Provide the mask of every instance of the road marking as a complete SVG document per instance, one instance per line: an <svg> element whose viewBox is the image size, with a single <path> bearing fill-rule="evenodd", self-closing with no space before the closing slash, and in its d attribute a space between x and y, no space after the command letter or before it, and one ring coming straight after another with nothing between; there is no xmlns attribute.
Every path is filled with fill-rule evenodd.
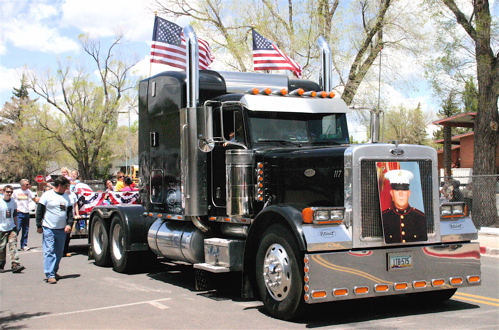
<svg viewBox="0 0 499 330"><path fill-rule="evenodd" d="M499 299L492 298L486 297L470 294L460 292L456 292L454 296L454 298L462 300L474 302L493 306L498 307L499 307Z"/></svg>
<svg viewBox="0 0 499 330"><path fill-rule="evenodd" d="M69 312L53 314L48 314L40 316L34 317L32 319L44 318L58 316L70 315L74 314L91 312L112 309L126 307L144 304L149 304L161 309L165 309L168 308L168 307L158 302L163 301L171 300L173 298L164 298L162 299L161 299L146 301L132 303L119 305L110 306L97 308L82 310ZM162 307L159 306L161 305Z"/></svg>
<svg viewBox="0 0 499 330"><path fill-rule="evenodd" d="M169 307L160 303L161 302L155 301L150 301L152 302L147 302L151 305L159 309L168 309Z"/></svg>

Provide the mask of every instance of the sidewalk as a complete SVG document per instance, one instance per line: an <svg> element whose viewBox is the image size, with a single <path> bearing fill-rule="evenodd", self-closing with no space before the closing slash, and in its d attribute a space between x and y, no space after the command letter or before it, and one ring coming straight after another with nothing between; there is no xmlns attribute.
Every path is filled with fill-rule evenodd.
<svg viewBox="0 0 499 330"><path fill-rule="evenodd" d="M478 241L480 244L480 251L482 255L493 256L499 256L499 228L482 227L478 233Z"/></svg>

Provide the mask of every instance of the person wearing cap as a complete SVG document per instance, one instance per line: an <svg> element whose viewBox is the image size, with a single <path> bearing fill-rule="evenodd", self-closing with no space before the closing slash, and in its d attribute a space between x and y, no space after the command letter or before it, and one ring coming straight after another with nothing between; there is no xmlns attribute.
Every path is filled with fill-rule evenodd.
<svg viewBox="0 0 499 330"><path fill-rule="evenodd" d="M410 188L410 181L415 177L412 172L405 170L390 170L385 175L385 179L389 180L391 188L390 193L392 201L390 207L382 212L383 230L386 243L401 243L423 241L427 241L427 232L426 217L423 212L409 205L409 200L411 193Z"/></svg>

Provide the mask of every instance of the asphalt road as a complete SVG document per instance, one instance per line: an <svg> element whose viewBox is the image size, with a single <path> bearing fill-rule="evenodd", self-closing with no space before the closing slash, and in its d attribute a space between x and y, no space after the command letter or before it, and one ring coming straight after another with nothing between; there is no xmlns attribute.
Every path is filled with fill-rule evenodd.
<svg viewBox="0 0 499 330"><path fill-rule="evenodd" d="M22 274L7 272L0 274L0 329L30 328L109 329L165 328L172 329L256 329L279 328L283 329L326 328L378 328L411 329L449 328L458 329L497 329L499 322L499 257L482 257L482 286L460 289L451 300L435 307L414 306L404 297L386 297L317 305L304 319L297 322L285 322L267 316L261 302L240 299L238 280L232 276L222 277L216 284L216 289L209 291L195 291L193 267L165 262L147 272L130 275L116 273L110 268L97 267L88 258L86 240L71 240L72 258L63 258L59 273L64 277L55 285L45 284L42 263L41 235L36 233L33 220L29 241L30 251L20 253L21 261L27 268Z"/></svg>

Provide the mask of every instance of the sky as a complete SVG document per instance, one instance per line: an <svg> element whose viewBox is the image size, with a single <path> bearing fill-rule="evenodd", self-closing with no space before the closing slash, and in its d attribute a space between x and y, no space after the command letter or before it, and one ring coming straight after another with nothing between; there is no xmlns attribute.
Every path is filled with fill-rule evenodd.
<svg viewBox="0 0 499 330"><path fill-rule="evenodd" d="M18 88L23 67L44 71L56 68L58 60L83 56L78 39L78 35L86 33L99 38L104 42L111 42L117 28L125 31L130 51L138 57L139 61L134 69L138 75L148 75L150 71L149 57L153 26L154 14L149 1L131 0L0 0L0 105L11 100L13 87ZM424 111L436 112L429 88L425 81L421 80L417 83L419 87L417 91L400 90L393 86L384 86L384 94L389 95L391 102L396 105L403 104L410 106L421 104ZM173 68L154 63L152 70L152 74ZM187 22L176 20L177 25L185 26Z"/></svg>

